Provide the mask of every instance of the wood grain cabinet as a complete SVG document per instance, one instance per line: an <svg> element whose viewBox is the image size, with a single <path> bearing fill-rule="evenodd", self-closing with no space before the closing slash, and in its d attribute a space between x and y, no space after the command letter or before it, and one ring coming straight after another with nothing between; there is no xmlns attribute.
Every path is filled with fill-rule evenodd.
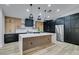
<svg viewBox="0 0 79 59"><path fill-rule="evenodd" d="M13 19L9 18L5 18L5 31L6 33L15 32L15 23L14 25L15 21Z"/></svg>
<svg viewBox="0 0 79 59"><path fill-rule="evenodd" d="M23 51L33 48L38 47L44 45L52 43L51 42L51 35L45 35L47 36L42 36L34 37L24 38L23 41Z"/></svg>
<svg viewBox="0 0 79 59"><path fill-rule="evenodd" d="M42 31L43 33L43 22L41 21L36 21L35 26L37 30L38 28L38 31Z"/></svg>
<svg viewBox="0 0 79 59"><path fill-rule="evenodd" d="M21 28L21 19L16 19L15 24L16 29Z"/></svg>
<svg viewBox="0 0 79 59"><path fill-rule="evenodd" d="M20 28L21 26L21 19L20 18L10 17L6 16L5 19L5 33L15 33L16 29Z"/></svg>

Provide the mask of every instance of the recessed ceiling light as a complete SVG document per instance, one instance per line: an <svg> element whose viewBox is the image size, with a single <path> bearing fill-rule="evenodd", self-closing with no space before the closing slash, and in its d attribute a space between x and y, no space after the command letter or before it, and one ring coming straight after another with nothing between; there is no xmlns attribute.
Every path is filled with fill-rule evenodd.
<svg viewBox="0 0 79 59"><path fill-rule="evenodd" d="M25 10L28 12L31 10L27 9Z"/></svg>
<svg viewBox="0 0 79 59"><path fill-rule="evenodd" d="M47 16L48 19L50 16Z"/></svg>
<svg viewBox="0 0 79 59"><path fill-rule="evenodd" d="M51 7L51 4L48 4L48 7Z"/></svg>
<svg viewBox="0 0 79 59"><path fill-rule="evenodd" d="M60 12L60 9L57 9L57 12Z"/></svg>
<svg viewBox="0 0 79 59"><path fill-rule="evenodd" d="M39 15L42 15L40 12Z"/></svg>

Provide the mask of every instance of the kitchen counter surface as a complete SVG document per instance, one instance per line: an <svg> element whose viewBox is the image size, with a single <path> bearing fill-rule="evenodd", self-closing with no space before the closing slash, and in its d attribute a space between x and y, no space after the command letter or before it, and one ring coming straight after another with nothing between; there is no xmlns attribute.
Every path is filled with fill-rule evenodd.
<svg viewBox="0 0 79 59"><path fill-rule="evenodd" d="M29 33L27 34L19 34L19 37L23 38L30 37L40 36L47 35L53 35L55 33Z"/></svg>
<svg viewBox="0 0 79 59"><path fill-rule="evenodd" d="M7 34L28 34L26 33L4 33Z"/></svg>
<svg viewBox="0 0 79 59"><path fill-rule="evenodd" d="M44 33L42 32L21 32L23 33L18 32L16 33L4 33L7 34L28 34L35 33L33 34L38 33Z"/></svg>

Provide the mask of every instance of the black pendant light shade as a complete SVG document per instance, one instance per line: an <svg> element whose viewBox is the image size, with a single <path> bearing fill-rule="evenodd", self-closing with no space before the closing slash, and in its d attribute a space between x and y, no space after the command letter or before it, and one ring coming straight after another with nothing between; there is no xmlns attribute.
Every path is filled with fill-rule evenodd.
<svg viewBox="0 0 79 59"><path fill-rule="evenodd" d="M37 16L39 17L36 19L41 20L41 16Z"/></svg>
<svg viewBox="0 0 79 59"><path fill-rule="evenodd" d="M40 7L37 8L40 10Z"/></svg>
<svg viewBox="0 0 79 59"><path fill-rule="evenodd" d="M30 14L29 17L29 19L33 19L33 14Z"/></svg>
<svg viewBox="0 0 79 59"><path fill-rule="evenodd" d="M29 16L29 19L33 19L33 16L32 11L31 12ZM33 4L30 4L31 9L32 10L32 8Z"/></svg>
<svg viewBox="0 0 79 59"><path fill-rule="evenodd" d="M29 5L32 6L32 4Z"/></svg>

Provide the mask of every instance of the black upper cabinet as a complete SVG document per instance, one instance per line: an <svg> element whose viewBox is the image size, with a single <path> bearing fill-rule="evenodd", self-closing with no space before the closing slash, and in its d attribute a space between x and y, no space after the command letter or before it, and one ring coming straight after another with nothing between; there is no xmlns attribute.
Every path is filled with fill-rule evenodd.
<svg viewBox="0 0 79 59"><path fill-rule="evenodd" d="M75 15L71 15L71 28L78 28L79 26L79 14L73 14Z"/></svg>
<svg viewBox="0 0 79 59"><path fill-rule="evenodd" d="M55 32L55 21L51 20L47 20L45 21L44 22L44 32L56 33Z"/></svg>
<svg viewBox="0 0 79 59"><path fill-rule="evenodd" d="M27 19L26 17L25 22L25 26L28 27L33 27L33 19Z"/></svg>
<svg viewBox="0 0 79 59"><path fill-rule="evenodd" d="M64 24L64 19L66 18L62 17L57 19L56 20L56 25L60 25Z"/></svg>

